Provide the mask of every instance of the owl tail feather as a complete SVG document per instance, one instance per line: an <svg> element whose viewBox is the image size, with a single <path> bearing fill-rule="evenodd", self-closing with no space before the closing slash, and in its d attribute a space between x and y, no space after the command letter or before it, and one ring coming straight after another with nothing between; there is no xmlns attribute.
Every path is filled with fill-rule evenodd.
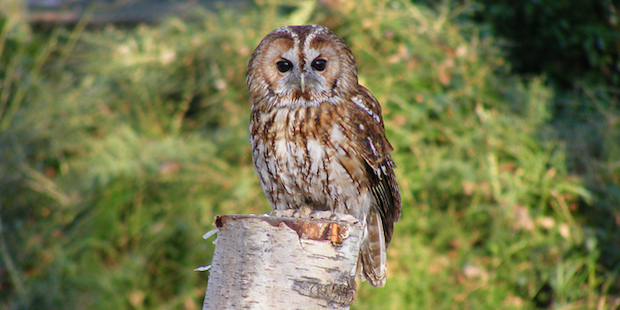
<svg viewBox="0 0 620 310"><path fill-rule="evenodd" d="M362 281L367 280L374 287L380 286L383 287L386 281L386 264L387 260L386 255L386 247L382 222L379 213L371 210L367 218L366 236L362 242L357 268L357 273Z"/></svg>

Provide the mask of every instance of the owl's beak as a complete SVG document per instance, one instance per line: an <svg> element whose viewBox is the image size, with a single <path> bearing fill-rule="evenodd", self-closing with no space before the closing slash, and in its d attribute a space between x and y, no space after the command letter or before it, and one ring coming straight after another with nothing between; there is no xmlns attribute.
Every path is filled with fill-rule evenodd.
<svg viewBox="0 0 620 310"><path fill-rule="evenodd" d="M300 76L300 85L302 93L305 92L305 75L303 72Z"/></svg>

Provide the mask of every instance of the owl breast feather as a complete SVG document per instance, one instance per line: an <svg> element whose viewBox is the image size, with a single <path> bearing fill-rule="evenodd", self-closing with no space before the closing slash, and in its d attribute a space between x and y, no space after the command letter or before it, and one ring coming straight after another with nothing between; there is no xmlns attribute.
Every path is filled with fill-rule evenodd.
<svg viewBox="0 0 620 310"><path fill-rule="evenodd" d="M372 198L364 180L365 164L360 154L356 151L353 143L359 139L352 137L346 115L335 106L328 104L323 104L315 107L300 107L293 109L281 108L253 116L255 122L252 126L252 145L254 162L266 195L275 208L279 210L300 208L306 206L313 210L330 210L343 213L349 213L363 220L370 206Z"/></svg>

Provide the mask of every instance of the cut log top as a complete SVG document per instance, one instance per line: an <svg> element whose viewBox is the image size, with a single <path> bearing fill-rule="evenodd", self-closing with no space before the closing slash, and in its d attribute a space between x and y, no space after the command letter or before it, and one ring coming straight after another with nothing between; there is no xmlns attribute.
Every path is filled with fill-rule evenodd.
<svg viewBox="0 0 620 310"><path fill-rule="evenodd" d="M215 219L215 225L220 230L227 222L246 219L257 219L265 222L275 227L287 227L295 231L298 235L300 239L324 241L330 241L338 244L342 244L344 238L348 237L350 226L358 222L356 219L349 215L339 220L331 220L311 218L307 219L303 219L291 217L260 215L218 215ZM331 212L326 212L330 214Z"/></svg>
<svg viewBox="0 0 620 310"><path fill-rule="evenodd" d="M354 299L356 291L355 277L358 254L363 232L362 224L350 215L341 215L337 220L325 219L330 217L332 213L328 211L314 214L315 218L298 218L262 215L231 215L217 216L215 222L218 233L203 309L348 309Z"/></svg>

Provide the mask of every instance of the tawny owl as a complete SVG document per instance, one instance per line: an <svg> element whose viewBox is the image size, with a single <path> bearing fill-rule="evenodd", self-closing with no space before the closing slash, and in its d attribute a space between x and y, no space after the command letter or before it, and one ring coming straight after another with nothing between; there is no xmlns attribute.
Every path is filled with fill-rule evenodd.
<svg viewBox="0 0 620 310"><path fill-rule="evenodd" d="M392 148L386 137L379 103L369 91L358 83L356 64L352 53L343 40L329 29L314 25L281 27L268 34L254 51L249 62L247 80L252 106L250 130L253 159L263 190L275 210L299 209L306 208L350 214L367 223L358 263L358 276L376 286L384 286L386 278L386 249L391 240L394 224L400 217L401 205L400 194L393 170L395 166L389 153Z"/></svg>

